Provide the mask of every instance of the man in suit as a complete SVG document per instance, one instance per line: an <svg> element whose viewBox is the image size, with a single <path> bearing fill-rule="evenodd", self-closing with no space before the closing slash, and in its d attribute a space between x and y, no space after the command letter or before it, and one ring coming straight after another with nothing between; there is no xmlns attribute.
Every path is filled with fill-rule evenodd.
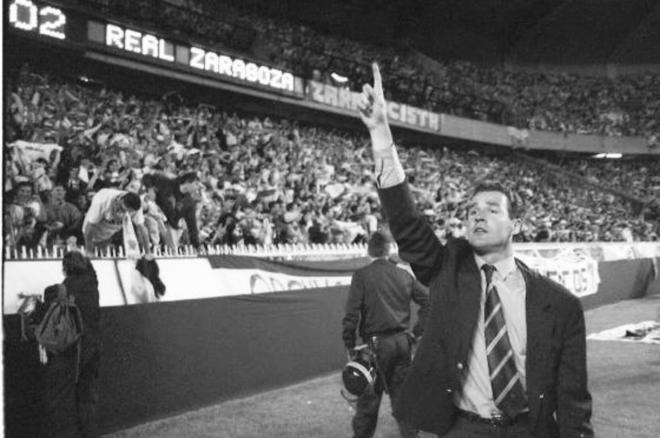
<svg viewBox="0 0 660 438"><path fill-rule="evenodd" d="M483 185L476 188L468 204L466 239L456 239L442 245L414 205L388 124L379 66L373 64L374 85L365 85L358 106L361 117L370 132L381 202L392 233L399 246L399 256L410 264L420 282L430 285L431 308L423 337L395 408L395 416L417 428L447 437L594 437L590 421L592 402L587 385L585 328L583 311L579 300L560 285L534 272L513 257L512 238L521 225L519 213L506 189L499 184Z"/></svg>
<svg viewBox="0 0 660 438"><path fill-rule="evenodd" d="M369 387L358 399L354 418L352 424L355 438L372 438L376 428L379 408L384 389L388 392L393 404L399 398L401 386L411 362L411 349L415 339L421 335L428 310L428 290L409 273L388 259L390 251L390 240L384 233L375 231L368 241L368 254L373 259L372 263L356 271L353 276L342 323L342 337L350 360L353 357L357 332L374 355L378 374L375 385ZM411 300L419 305L418 320L411 334L408 330L410 323L410 304ZM416 437L418 433L399 421L399 427L402 438Z"/></svg>

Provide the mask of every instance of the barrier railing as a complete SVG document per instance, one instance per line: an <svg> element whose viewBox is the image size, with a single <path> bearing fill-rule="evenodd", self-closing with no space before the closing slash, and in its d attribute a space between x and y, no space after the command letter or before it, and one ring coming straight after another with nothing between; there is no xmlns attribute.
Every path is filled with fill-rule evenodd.
<svg viewBox="0 0 660 438"><path fill-rule="evenodd" d="M233 255L286 260L303 259L317 260L358 257L367 256L367 244L283 244L265 246L257 245L240 245L236 246L218 245L203 246L199 251L190 245L180 247L175 251L167 247L157 247L154 251L155 258L191 258L210 255ZM629 258L660 257L660 242L578 242L574 243L562 242L539 242L537 243L514 243L514 249L518 252L539 252L571 250L584 252L601 261L606 260ZM35 260L60 259L67 249L62 247L43 248L39 247L35 249L23 247L15 248L6 246L4 250L4 260ZM122 246L93 251L92 258L105 259L121 259L127 257ZM391 254L397 254L397 248L395 244Z"/></svg>
<svg viewBox="0 0 660 438"><path fill-rule="evenodd" d="M336 258L361 257L367 255L367 246L363 244L282 244L265 246L255 245L240 245L236 246L218 245L204 246L199 252L191 245L182 246L175 251L168 247L158 247L154 249L153 253L156 258L175 258L195 257L209 255L238 255L265 258L285 259L302 258ZM61 247L43 248L39 246L35 249L22 246L18 248L5 247L4 254L4 260L31 260L60 259L68 248ZM126 258L125 252L122 246L108 247L102 250L97 248L91 256L95 258L106 259Z"/></svg>

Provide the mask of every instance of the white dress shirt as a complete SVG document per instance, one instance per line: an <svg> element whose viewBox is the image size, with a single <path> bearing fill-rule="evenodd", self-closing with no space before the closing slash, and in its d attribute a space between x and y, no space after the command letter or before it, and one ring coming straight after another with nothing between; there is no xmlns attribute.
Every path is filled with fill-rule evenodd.
<svg viewBox="0 0 660 438"><path fill-rule="evenodd" d="M455 405L460 409L472 412L486 418L490 418L501 413L494 404L488 365L484 333L484 312L486 285L485 274L481 268L486 262L475 254L475 260L481 274L481 292L480 306L477 324L468 356L467 365L463 370L462 391L456 392L454 398ZM513 257L509 257L493 264L496 269L493 274L492 282L496 288L502 305L507 331L512 349L516 366L521 376L522 386L526 388L525 362L526 356L526 285L522 274L516 265Z"/></svg>

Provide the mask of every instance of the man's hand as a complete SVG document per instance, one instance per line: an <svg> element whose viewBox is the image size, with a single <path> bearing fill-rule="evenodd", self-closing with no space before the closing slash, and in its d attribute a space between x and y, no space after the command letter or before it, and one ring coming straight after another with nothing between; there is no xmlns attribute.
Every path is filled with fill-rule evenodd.
<svg viewBox="0 0 660 438"><path fill-rule="evenodd" d="M63 222L55 221L45 225L45 228L50 231L54 231L62 229L64 226Z"/></svg>
<svg viewBox="0 0 660 438"><path fill-rule="evenodd" d="M393 142L392 136L387 119L387 113L380 71L378 65L374 62L372 66L374 81L374 85L365 84L360 98L358 103L358 107L361 119L370 132L374 153L386 150L392 146Z"/></svg>

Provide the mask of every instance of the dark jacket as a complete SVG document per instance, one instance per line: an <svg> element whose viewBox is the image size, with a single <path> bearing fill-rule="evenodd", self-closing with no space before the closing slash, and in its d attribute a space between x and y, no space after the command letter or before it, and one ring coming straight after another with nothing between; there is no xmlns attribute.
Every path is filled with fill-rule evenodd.
<svg viewBox="0 0 660 438"><path fill-rule="evenodd" d="M158 264L155 259L149 260L143 257L136 262L136 270L143 276L149 280L153 287L156 297L162 297L165 293L166 287L162 281L159 274L159 268Z"/></svg>
<svg viewBox="0 0 660 438"><path fill-rule="evenodd" d="M179 180L175 178L171 178L161 174L152 174L151 177L153 182L152 186L154 189L156 196L155 202L163 212L170 227L177 229L180 218L185 220L189 235L190 241L194 247L200 247L199 234L196 213L196 201L188 194L181 193L179 186Z"/></svg>
<svg viewBox="0 0 660 438"><path fill-rule="evenodd" d="M417 213L406 183L378 191L393 235L399 246L399 256L410 263L418 279L429 286L431 306L425 332L404 385L400 402L394 408L395 417L409 421L412 426L441 436L451 428L456 418L456 409L453 403L454 391L461 391L461 374L468 361L468 354L477 321L481 292L480 275L470 246L465 239L456 239L443 246L421 215ZM527 343L526 377L532 435L538 438L553 437L594 437L590 422L592 401L587 385L585 324L582 308L578 299L562 286L531 270L517 260L526 283Z"/></svg>
<svg viewBox="0 0 660 438"><path fill-rule="evenodd" d="M81 313L83 321L83 333L81 346L82 350L83 362L85 362L85 357L91 354L99 348L101 343L100 330L100 313L98 283L95 273L89 273L87 274L80 274L67 277L63 282L66 287L69 294L75 296L75 303Z"/></svg>
<svg viewBox="0 0 660 438"><path fill-rule="evenodd" d="M428 289L421 284L408 272L396 266L394 262L384 259L377 259L370 264L356 271L353 275L345 310L345 315L342 322L343 330L342 338L347 349L354 348L356 341L356 330L364 340L368 336L373 335L408 330L410 321L410 304L411 300L420 305L417 323L413 329L413 333L417 336L422 335L428 309Z"/></svg>

